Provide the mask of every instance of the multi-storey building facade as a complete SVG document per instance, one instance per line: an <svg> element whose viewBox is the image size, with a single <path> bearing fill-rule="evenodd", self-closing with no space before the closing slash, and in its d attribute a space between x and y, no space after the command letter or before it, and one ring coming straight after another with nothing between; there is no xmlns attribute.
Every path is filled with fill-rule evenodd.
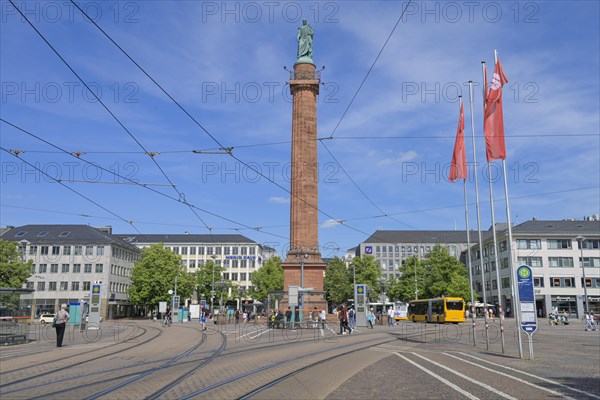
<svg viewBox="0 0 600 400"><path fill-rule="evenodd" d="M513 271L520 265L527 265L532 268L537 312L539 317L545 316L556 309L561 313L566 311L573 317L581 318L584 314L584 285L586 285L588 303L591 311L600 315L600 221L549 221L531 220L515 226L512 231L513 241L512 246L508 246L508 234L505 226L497 230L497 258L500 265L500 294L505 305L513 309L513 300L511 270L509 266L509 250L512 249ZM483 256L476 241L471 249L474 289L482 300L484 286L488 303L499 304L496 258L492 232L488 231L483 235Z"/></svg>
<svg viewBox="0 0 600 400"><path fill-rule="evenodd" d="M110 227L102 228L95 228L85 225L26 225L6 230L0 237L5 240L18 243L25 262L31 260L31 274L26 287L35 291L30 294L21 295L23 306L31 308L31 317L36 317L43 313L58 311L60 304L72 302L89 302L91 284L101 283L101 304L100 315L104 318L113 318L133 315L134 307L128 300L128 291L131 273L135 261L139 259L140 252L138 248L129 244L112 234Z"/></svg>
<svg viewBox="0 0 600 400"><path fill-rule="evenodd" d="M378 230L362 243L354 249L357 256L366 255L372 255L380 266L384 277L389 278L393 276L400 277L400 267L406 259L414 256L423 257L432 250L435 245L440 245L448 249L451 255L460 260L461 254L467 247L467 237L465 231L446 231L442 230L422 231ZM470 240L473 244L477 237L476 232L471 232Z"/></svg>
<svg viewBox="0 0 600 400"><path fill-rule="evenodd" d="M136 246L142 248L158 243L163 243L166 248L181 256L183 264L189 272L194 272L208 261L213 260L217 266L224 266L223 276L215 279L233 282L246 290L252 285L251 280L252 276L263 264L267 260L275 255L275 251L256 242L242 235L236 234L148 234L142 235L122 234L118 236L123 240Z"/></svg>

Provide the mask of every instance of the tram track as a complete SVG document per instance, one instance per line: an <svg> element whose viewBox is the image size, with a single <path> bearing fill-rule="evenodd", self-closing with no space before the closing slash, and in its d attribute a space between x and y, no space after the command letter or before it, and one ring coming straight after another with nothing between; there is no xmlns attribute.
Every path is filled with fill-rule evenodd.
<svg viewBox="0 0 600 400"><path fill-rule="evenodd" d="M158 328L151 327L147 328L138 328L144 331L139 335L122 342L107 346L109 347L118 346L143 336L148 332L149 328L156 329L158 333L148 339L117 351L112 351L107 354L100 355L93 358L75 362L65 366L53 369L34 375L29 375L25 378L14 380L0 385L0 389L15 385L21 383L39 379L39 378L53 374L86 364L99 359L113 356L149 343L162 335L163 331ZM7 375L12 373L25 371L29 369L37 368L39 366L27 366L7 371L3 371L4 379L5 381ZM97 352L106 350L108 347L101 347L103 348L86 351L78 354L78 356L83 356L93 354ZM72 355L51 360L54 364L63 361L73 359Z"/></svg>

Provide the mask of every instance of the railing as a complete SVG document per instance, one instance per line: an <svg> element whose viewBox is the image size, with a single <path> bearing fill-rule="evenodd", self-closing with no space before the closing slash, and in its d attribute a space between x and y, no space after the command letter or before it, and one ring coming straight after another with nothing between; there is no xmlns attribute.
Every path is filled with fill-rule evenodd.
<svg viewBox="0 0 600 400"><path fill-rule="evenodd" d="M304 71L302 72L298 72L291 70L290 71L290 80L316 80L320 81L321 75L321 71L308 72Z"/></svg>

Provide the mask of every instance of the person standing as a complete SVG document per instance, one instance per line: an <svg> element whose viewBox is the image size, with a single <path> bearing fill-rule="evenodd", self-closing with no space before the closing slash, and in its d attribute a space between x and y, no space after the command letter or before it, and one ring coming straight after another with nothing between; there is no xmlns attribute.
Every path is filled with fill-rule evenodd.
<svg viewBox="0 0 600 400"><path fill-rule="evenodd" d="M388 309L387 313L388 319L388 327L392 327L394 324L394 311L391 305Z"/></svg>
<svg viewBox="0 0 600 400"><path fill-rule="evenodd" d="M327 315L327 313L326 309L322 309L324 310L321 310L321 318L322 328L324 329L325 327Z"/></svg>
<svg viewBox="0 0 600 400"><path fill-rule="evenodd" d="M62 347L62 344L66 327L66 324L70 317L69 313L66 311L67 305L62 303L61 308L57 314L57 318L56 322L55 327L57 337L57 347Z"/></svg>

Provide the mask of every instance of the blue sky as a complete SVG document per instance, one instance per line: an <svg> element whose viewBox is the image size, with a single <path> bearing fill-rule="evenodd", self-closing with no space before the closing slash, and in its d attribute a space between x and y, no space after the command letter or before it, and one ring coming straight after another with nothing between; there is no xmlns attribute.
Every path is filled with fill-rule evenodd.
<svg viewBox="0 0 600 400"><path fill-rule="evenodd" d="M69 152L85 152L79 160L5 123L0 123L2 148L25 151L17 158L1 150L2 188L0 195L1 226L43 223L80 223L94 226L111 225L116 233L209 233L239 233L284 252L289 234L289 192L289 173L292 104L286 80L296 58L296 31L305 17L315 31L313 59L322 73L321 95L318 100L318 133L319 141L319 175L320 240L323 256L342 255L378 229L464 229L463 185L447 180L458 116L458 93L466 100L467 157L473 163L467 81L474 81L474 115L478 168L472 169L467 192L472 203L475 196L473 173L478 172L482 227L490 226L489 190L482 127L481 60L492 70L496 48L509 82L503 89L511 220L579 218L600 212L600 54L599 3L594 1L491 2L325 1L316 2L79 1L92 19L202 125L202 130L73 6L63 1L22 1L15 2L61 56L96 93L129 133L109 114L7 0L1 0L1 118ZM496 222L506 221L500 163L493 164ZM219 144L232 149L238 161L226 154L197 154L193 150L215 151ZM471 229L476 229L475 206L470 207ZM62 186L26 163L62 180ZM147 186L130 185L124 176ZM278 185L256 174L256 168ZM195 212L179 200L183 195ZM152 159L142 150L159 153Z"/></svg>

